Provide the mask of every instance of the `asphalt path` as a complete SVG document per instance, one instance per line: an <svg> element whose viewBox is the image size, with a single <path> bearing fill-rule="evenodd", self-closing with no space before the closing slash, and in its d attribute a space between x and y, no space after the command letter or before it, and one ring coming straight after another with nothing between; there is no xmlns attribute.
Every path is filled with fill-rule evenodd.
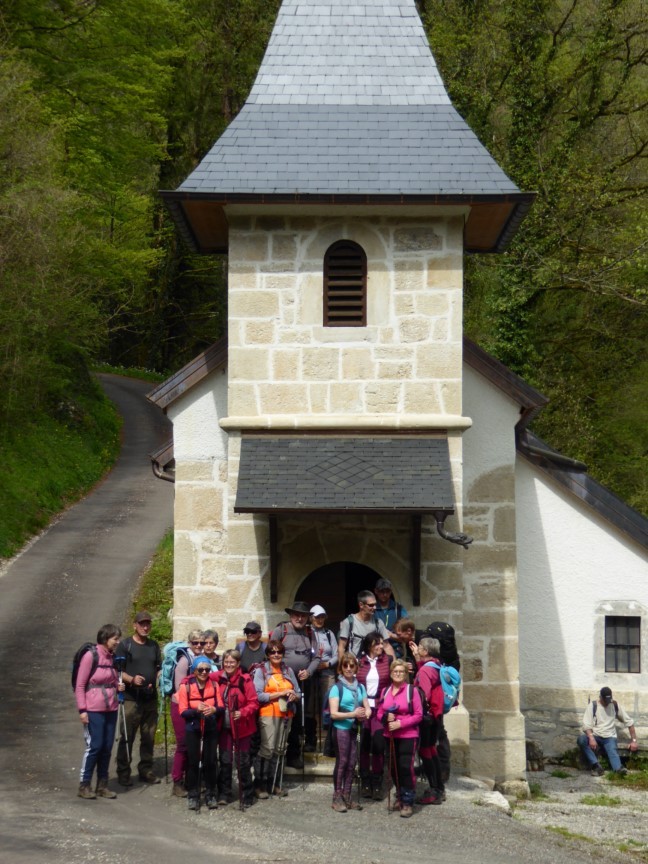
<svg viewBox="0 0 648 864"><path fill-rule="evenodd" d="M145 860L155 864L249 862L298 862L322 864L344 860L354 864L389 864L396 860L425 864L435 859L465 864L517 864L530 859L536 864L552 864L630 860L621 852L569 841L534 826L525 825L481 803L480 793L453 779L446 805L421 809L410 821L388 813L384 802L371 802L362 813L335 814L330 807L331 785L311 784L302 789L296 776L287 777L290 797L263 802L242 813L234 803L215 812L188 813L185 801L171 797L168 783L152 786L137 784L126 792L112 780L118 799L87 801L75 797L84 743L70 684L70 661L79 644L94 637L100 624L123 621L138 577L172 519L173 485L153 478L147 454L168 439L171 429L162 414L143 399L151 385L113 376L102 376L102 383L124 417L123 448L114 470L82 501L67 511L0 574L0 863L5 864L81 864L104 861L119 864ZM158 753L156 768L162 774L163 758Z"/></svg>

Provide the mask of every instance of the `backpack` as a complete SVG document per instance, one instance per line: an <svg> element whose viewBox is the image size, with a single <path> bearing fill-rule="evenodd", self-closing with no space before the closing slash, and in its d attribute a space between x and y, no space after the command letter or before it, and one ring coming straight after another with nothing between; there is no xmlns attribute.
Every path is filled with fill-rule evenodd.
<svg viewBox="0 0 648 864"><path fill-rule="evenodd" d="M165 644L162 653L162 660L158 684L160 696L163 699L173 694L175 689L174 682L175 669L180 658L185 656L189 662L190 658L188 645L185 641L179 640Z"/></svg>
<svg viewBox="0 0 648 864"><path fill-rule="evenodd" d="M618 721L619 717L618 718L619 708L617 700L612 700L612 704L614 705L615 711L615 720ZM594 700L592 709L593 711L593 723L595 723L596 719L597 704L597 700Z"/></svg>
<svg viewBox="0 0 648 864"><path fill-rule="evenodd" d="M454 667L458 672L460 669L460 661L456 645L455 630L449 623L443 622L432 622L427 628L424 635L429 636L438 640L440 644L440 655L443 665Z"/></svg>
<svg viewBox="0 0 648 864"><path fill-rule="evenodd" d="M461 684L461 677L458 671L452 666L442 666L432 661L428 661L424 665L437 669L439 672L440 681L444 696L443 713L446 715L457 701Z"/></svg>
<svg viewBox="0 0 648 864"><path fill-rule="evenodd" d="M97 648L95 643L86 642L77 650L72 660L71 677L71 681L72 689L75 690L78 675L79 667L82 658L88 651L92 651L93 659L90 674L88 680L92 677L99 665L99 660Z"/></svg>

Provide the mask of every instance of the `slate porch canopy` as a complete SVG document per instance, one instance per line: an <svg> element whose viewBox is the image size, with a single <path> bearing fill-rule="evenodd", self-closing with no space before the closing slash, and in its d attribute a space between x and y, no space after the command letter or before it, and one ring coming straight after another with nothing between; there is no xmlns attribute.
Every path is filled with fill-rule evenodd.
<svg viewBox="0 0 648 864"><path fill-rule="evenodd" d="M376 514L454 512L454 500L447 438L413 436L295 436L245 435L242 440L238 488L234 511L240 513L291 513L308 511L333 514L351 511Z"/></svg>

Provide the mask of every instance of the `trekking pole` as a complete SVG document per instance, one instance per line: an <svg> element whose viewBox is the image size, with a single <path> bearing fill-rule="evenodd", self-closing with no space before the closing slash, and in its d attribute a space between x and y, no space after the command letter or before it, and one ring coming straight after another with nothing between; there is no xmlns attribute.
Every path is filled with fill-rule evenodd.
<svg viewBox="0 0 648 864"><path fill-rule="evenodd" d="M276 750L276 754L275 767L272 786L272 790L271 795L276 787L277 776L279 765L279 761L281 757L281 739L283 732L283 727L282 723L281 718L273 718L275 719L279 719L280 724L278 732L276 736L277 743Z"/></svg>
<svg viewBox="0 0 648 864"><path fill-rule="evenodd" d="M279 781L279 787L283 792L283 776L288 735L288 717L287 715L283 722L283 742L281 758L281 765Z"/></svg>
<svg viewBox="0 0 648 864"><path fill-rule="evenodd" d="M305 790L305 716L305 703L304 686L302 686L301 693L301 733L302 777L302 789Z"/></svg>
<svg viewBox="0 0 648 864"><path fill-rule="evenodd" d="M169 782L168 757L168 740L167 717L167 699L165 695L163 698L163 715L164 731L165 753L165 783L168 784Z"/></svg>
<svg viewBox="0 0 648 864"><path fill-rule="evenodd" d="M239 743L238 720L232 722L232 727L236 758L239 805L240 812L245 809L243 801L243 788L241 774L241 759ZM233 696L235 711L238 710L238 694L234 693Z"/></svg>
<svg viewBox="0 0 648 864"><path fill-rule="evenodd" d="M202 792L202 777L203 763L204 741L204 734L205 724L204 717L201 716L200 725L200 739L199 754L198 777L198 794L196 812L200 812Z"/></svg>
<svg viewBox="0 0 648 864"><path fill-rule="evenodd" d="M131 761L128 740L128 733L125 714L125 707L124 703L125 699L124 692L120 690L118 692L118 722L120 717L122 722L123 735L125 744L127 759L129 766ZM119 684L123 684L123 674L120 669L119 676ZM119 721L118 723L118 729L119 727Z"/></svg>

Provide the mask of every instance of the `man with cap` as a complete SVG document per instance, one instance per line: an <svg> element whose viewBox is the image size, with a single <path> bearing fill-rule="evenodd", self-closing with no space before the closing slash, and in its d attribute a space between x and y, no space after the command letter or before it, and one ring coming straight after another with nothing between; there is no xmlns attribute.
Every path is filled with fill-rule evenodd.
<svg viewBox="0 0 648 864"><path fill-rule="evenodd" d="M623 775L627 773L626 769L622 766L617 747L617 722L627 728L631 738L629 750L634 752L638 749L637 738L633 720L613 698L611 690L608 686L601 688L598 701L591 701L584 712L583 719L582 733L576 741L591 769L592 776L601 776L605 772L598 760L597 751L604 749L612 770L618 774Z"/></svg>
<svg viewBox="0 0 648 864"><path fill-rule="evenodd" d="M333 632L325 627L327 616L326 611L321 605L317 604L310 609L313 632L317 641L317 655L320 663L311 683L308 703L306 705L306 719L305 723L306 737L305 752L315 752L317 745L318 719L321 718L322 709L329 691L335 680L335 676L338 660L337 640Z"/></svg>
<svg viewBox="0 0 648 864"><path fill-rule="evenodd" d="M243 672L249 673L251 669L263 664L266 660L265 649L267 644L261 640L262 630L260 623L253 621L249 621L243 629L244 640L237 643L236 648L241 654L240 667Z"/></svg>
<svg viewBox="0 0 648 864"><path fill-rule="evenodd" d="M374 593L377 601L377 605L374 613L376 619L380 620L384 623L387 630L394 632L396 622L402 618L408 618L408 612L401 604L397 603L393 595L392 583L387 579L382 578L377 581L374 589Z"/></svg>
<svg viewBox="0 0 648 864"><path fill-rule="evenodd" d="M303 696L294 717L289 734L286 758L286 765L298 769L303 768L303 756L301 752L300 736L305 720L302 714L302 706L309 695L311 680L319 668L318 643L312 628L309 624L310 610L308 605L302 601L296 601L292 606L284 609L291 619L287 622L282 622L270 633L270 640L280 640L285 648L284 662L295 674L301 687Z"/></svg>
<svg viewBox="0 0 648 864"><path fill-rule="evenodd" d="M142 610L135 615L133 636L121 641L115 652L115 664L119 670L126 687L124 695L124 712L126 729L122 728L117 753L117 772L119 784L126 787L131 786L131 760L133 753L135 737L139 729L140 741L138 772L141 782L153 784L161 782L153 771L153 758L154 740L158 717L157 679L161 666L161 652L158 643L149 637L152 622L150 613Z"/></svg>

